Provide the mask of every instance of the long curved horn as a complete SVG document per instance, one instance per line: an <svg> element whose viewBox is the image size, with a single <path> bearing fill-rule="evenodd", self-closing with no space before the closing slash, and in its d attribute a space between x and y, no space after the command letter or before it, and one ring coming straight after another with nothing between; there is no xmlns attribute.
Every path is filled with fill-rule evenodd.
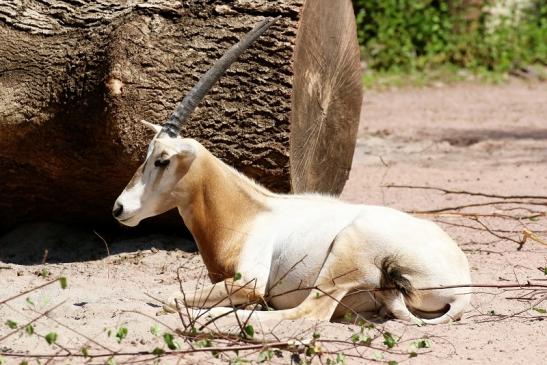
<svg viewBox="0 0 547 365"><path fill-rule="evenodd" d="M218 79L222 76L232 63L234 63L241 54L281 16L273 18L267 18L260 22L250 31L236 44L229 49L200 79L197 83L184 98L164 125L163 125L161 133L165 133L171 137L175 137L180 133L183 122L187 119L205 95Z"/></svg>

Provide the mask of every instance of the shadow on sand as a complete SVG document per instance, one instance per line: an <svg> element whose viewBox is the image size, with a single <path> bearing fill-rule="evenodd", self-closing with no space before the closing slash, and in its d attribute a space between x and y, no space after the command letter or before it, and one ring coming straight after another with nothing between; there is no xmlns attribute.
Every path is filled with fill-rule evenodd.
<svg viewBox="0 0 547 365"><path fill-rule="evenodd" d="M197 251L196 246L184 231L179 234L171 232L164 234L152 233L141 230L105 231L57 223L40 222L24 224L0 236L0 262L9 264L30 265L49 263L58 263L81 262L101 259L109 255L155 248L165 250Z"/></svg>

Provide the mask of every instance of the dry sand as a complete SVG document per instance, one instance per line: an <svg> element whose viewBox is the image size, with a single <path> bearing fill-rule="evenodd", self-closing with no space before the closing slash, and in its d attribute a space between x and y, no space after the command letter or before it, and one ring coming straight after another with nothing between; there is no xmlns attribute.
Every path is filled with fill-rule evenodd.
<svg viewBox="0 0 547 365"><path fill-rule="evenodd" d="M502 86L465 84L447 87L378 92L366 91L361 126L351 174L341 199L354 202L386 205L410 211L425 211L468 204L489 202L500 199L442 193L437 191L386 187L392 185L430 186L495 194L547 196L547 84L513 82ZM11 331L5 323L9 319L22 325L36 317L38 313L60 304L48 314L52 319L42 318L35 322L35 333L43 336L52 331L58 333L58 343L69 350L87 345L92 347L91 353L114 351L132 352L164 346L162 338L151 333L150 328L157 319L174 328L180 326L180 319L173 315L155 317L159 307L152 297L165 298L178 289L177 268L182 265L181 276L186 285L197 280L205 283L203 266L190 241L169 235L151 235L120 239L101 232L107 245L92 230L47 223L35 223L20 227L0 238L0 301L60 275L68 277L69 288L63 291L56 283L0 306L0 352L68 353L59 347L49 346L43 338L19 333L4 339ZM417 327L391 320L364 331L377 337L370 347L331 342L321 343L323 364L337 352L346 352L346 363L363 363L370 359L386 362L393 360L415 364L429 363L444 364L541 364L547 357L547 315L539 312L547 308L546 289L541 291L476 288L472 305L462 321L447 325ZM546 284L547 246L529 239L518 251L518 243L496 236L507 236L518 241L526 228L547 241L547 218L517 219L481 217L479 222L463 217L443 215L434 217L459 243L469 257L474 283L489 284L525 283L529 281ZM255 338L307 338L314 332L320 333L322 339L337 339L351 344L350 337L361 330L359 326L346 323L318 323L303 321L255 324ZM463 211L482 214L531 215L530 211L546 212L545 199L536 205L524 204L522 198L513 198L514 204L471 207ZM237 361L237 355L231 351L216 358L209 354L200 353L162 359L161 363L186 364ZM388 351L380 331L390 331L399 342ZM127 336L119 345L114 335L120 326L128 329ZM239 357L254 361L258 358L258 351L241 351ZM291 363L291 356L285 351L281 357L274 356L272 363ZM117 363L137 359L152 364L151 356L117 358ZM237 332L236 324L220 320L219 327ZM429 347L417 350L415 340L425 338ZM59 363L83 363L85 358L59 359ZM6 363L19 363L21 359L3 356ZM94 358L89 363L105 363L109 358ZM46 264L42 264L44 249L48 250ZM222 340L214 340L213 345L224 345ZM493 232L484 231L481 222ZM159 325L160 335L167 330ZM99 349L97 342L109 349ZM180 339L183 349L189 346ZM417 357L408 356L415 350Z"/></svg>

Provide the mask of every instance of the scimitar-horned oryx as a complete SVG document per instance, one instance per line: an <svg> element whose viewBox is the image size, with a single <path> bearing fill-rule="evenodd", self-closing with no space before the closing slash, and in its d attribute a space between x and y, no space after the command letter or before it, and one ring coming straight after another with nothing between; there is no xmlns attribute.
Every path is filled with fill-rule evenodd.
<svg viewBox="0 0 547 365"><path fill-rule="evenodd" d="M384 310L399 319L419 323L438 324L460 319L470 300L468 289L454 286L471 284L467 258L452 239L435 224L387 207L350 204L331 197L314 194L290 195L273 193L231 168L214 156L196 140L179 136L182 124L210 88L245 49L276 20L267 19L260 23L222 57L198 82L162 127L143 122L155 132L144 162L116 201L113 210L114 217L125 226L136 226L143 219L157 215L176 207L195 239L213 284L201 289L185 293L184 303L196 314L222 315L234 310L231 306L262 302L277 310L265 311L237 310L238 315L261 319L294 319L303 317L324 320L344 314L348 308L361 312ZM166 309L173 311L183 299L180 293L167 302ZM440 290L419 289L450 286ZM371 292L372 287L389 289Z"/></svg>

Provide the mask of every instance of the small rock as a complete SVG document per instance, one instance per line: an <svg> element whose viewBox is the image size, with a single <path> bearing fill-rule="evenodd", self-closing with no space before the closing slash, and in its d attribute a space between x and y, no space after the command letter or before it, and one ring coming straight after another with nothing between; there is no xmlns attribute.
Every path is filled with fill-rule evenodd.
<svg viewBox="0 0 547 365"><path fill-rule="evenodd" d="M216 6L215 7L215 12L220 15L227 14L234 14L235 12L232 8L227 5L218 5Z"/></svg>

